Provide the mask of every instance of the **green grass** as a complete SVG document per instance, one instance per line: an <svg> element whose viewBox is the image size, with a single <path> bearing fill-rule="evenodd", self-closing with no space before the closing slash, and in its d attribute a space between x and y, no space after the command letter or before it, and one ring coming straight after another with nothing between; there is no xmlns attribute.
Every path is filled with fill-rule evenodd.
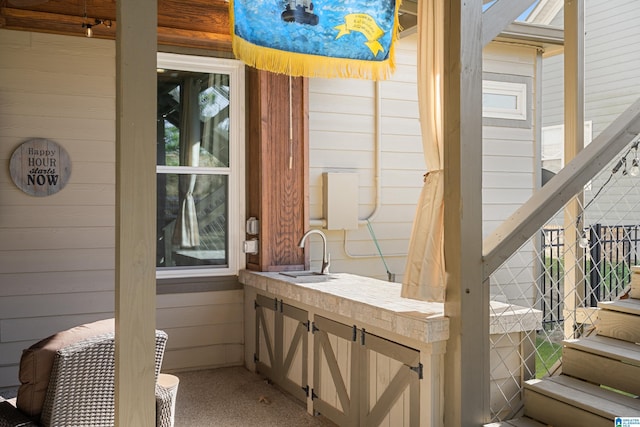
<svg viewBox="0 0 640 427"><path fill-rule="evenodd" d="M543 337L538 336L536 339L536 378L541 378L545 376L555 363L561 356L561 344L552 343Z"/></svg>
<svg viewBox="0 0 640 427"><path fill-rule="evenodd" d="M612 290L617 289L620 291L629 283L631 272L629 267L625 262L621 262L614 264L604 259L600 267L599 275L601 276L600 283L605 294L609 294ZM552 284L555 279L563 280L565 273L563 257L545 257L544 262L544 267L545 273L548 277L548 282ZM584 267L585 277L588 286L590 278L591 260L587 259Z"/></svg>

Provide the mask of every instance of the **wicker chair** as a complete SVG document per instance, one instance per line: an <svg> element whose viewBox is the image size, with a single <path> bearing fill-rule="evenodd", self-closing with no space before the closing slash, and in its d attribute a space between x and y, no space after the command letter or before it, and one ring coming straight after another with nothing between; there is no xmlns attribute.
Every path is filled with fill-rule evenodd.
<svg viewBox="0 0 640 427"><path fill-rule="evenodd" d="M54 427L113 426L115 422L114 386L115 364L115 341L113 332L86 339L58 350L55 356L40 420L35 421L19 410L8 401L0 402L0 427L18 427L37 426ZM173 389L167 389L156 383L156 426L169 427L173 425L173 414L177 384ZM167 339L166 332L156 330L155 372L156 380L159 374Z"/></svg>

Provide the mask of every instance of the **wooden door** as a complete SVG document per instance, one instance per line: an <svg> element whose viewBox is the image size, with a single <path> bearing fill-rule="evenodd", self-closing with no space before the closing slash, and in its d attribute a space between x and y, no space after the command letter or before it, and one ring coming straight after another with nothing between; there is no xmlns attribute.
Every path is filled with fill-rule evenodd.
<svg viewBox="0 0 640 427"><path fill-rule="evenodd" d="M281 302L281 325L282 338L281 343L278 348L282 353L280 369L280 374L278 382L281 386L295 397L304 402L307 398L309 388L308 373L308 339L309 327L308 312L306 311Z"/></svg>
<svg viewBox="0 0 640 427"><path fill-rule="evenodd" d="M254 358L256 365L256 371L262 374L301 401L306 401L309 388L307 363L308 357L308 330L309 324L307 311L286 304L281 300L258 294L255 301L256 317L256 340L255 344L256 352Z"/></svg>
<svg viewBox="0 0 640 427"><path fill-rule="evenodd" d="M313 328L314 338L314 373L313 406L316 411L341 426L351 426L356 425L358 418L358 369L357 364L359 357L353 355L360 350L356 342L358 330L355 326L349 326L321 316L315 316Z"/></svg>
<svg viewBox="0 0 640 427"><path fill-rule="evenodd" d="M256 371L270 379L275 381L279 363L277 359L276 346L276 325L277 299L258 294L255 301L255 349L254 360L256 364Z"/></svg>
<svg viewBox="0 0 640 427"><path fill-rule="evenodd" d="M369 333L355 325L351 326L320 316L315 316L313 325L314 341L313 405L314 409L340 426L392 427L401 426L419 426L420 418L420 403L419 382L422 376L422 368L419 351Z"/></svg>
<svg viewBox="0 0 640 427"><path fill-rule="evenodd" d="M419 382L422 376L419 351L363 331L361 359L359 364L361 369L360 382L362 397L360 404L360 426L383 426L387 427L406 426L419 426L420 417Z"/></svg>

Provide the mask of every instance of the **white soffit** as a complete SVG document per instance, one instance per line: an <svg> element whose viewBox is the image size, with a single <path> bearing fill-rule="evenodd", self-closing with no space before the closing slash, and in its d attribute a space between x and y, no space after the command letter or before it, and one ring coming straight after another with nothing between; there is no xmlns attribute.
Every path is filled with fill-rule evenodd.
<svg viewBox="0 0 640 427"><path fill-rule="evenodd" d="M534 8L525 21L528 23L543 25L549 25L557 15L564 5L564 0L540 0L538 4Z"/></svg>

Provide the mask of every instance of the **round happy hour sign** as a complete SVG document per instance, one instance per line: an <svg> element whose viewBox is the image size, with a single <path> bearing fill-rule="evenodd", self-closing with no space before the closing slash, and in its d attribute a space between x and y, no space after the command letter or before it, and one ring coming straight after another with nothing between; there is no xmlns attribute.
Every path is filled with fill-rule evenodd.
<svg viewBox="0 0 640 427"><path fill-rule="evenodd" d="M22 143L13 153L10 160L10 175L16 186L29 195L41 197L52 195L63 189L69 180L71 173L71 163L69 155L62 146L50 140L39 138L35 138Z"/></svg>

